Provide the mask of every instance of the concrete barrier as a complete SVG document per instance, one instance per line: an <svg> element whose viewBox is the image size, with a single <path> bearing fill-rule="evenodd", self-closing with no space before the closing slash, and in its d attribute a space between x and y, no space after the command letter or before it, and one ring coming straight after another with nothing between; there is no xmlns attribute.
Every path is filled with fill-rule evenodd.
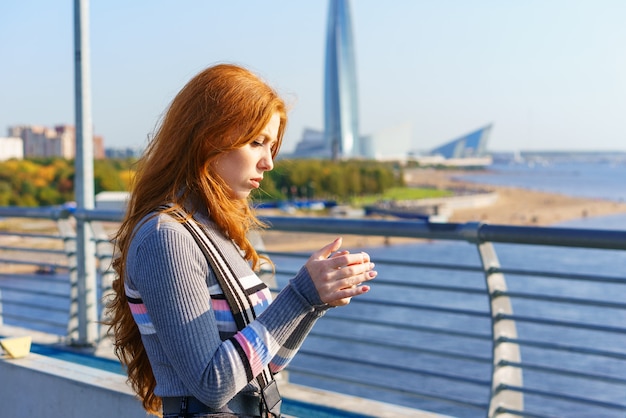
<svg viewBox="0 0 626 418"><path fill-rule="evenodd" d="M6 356L0 359L0 417L24 417L103 418L119 417L132 418L144 418L148 416L125 382L125 376L78 364L31 353L26 357L18 359L10 359Z"/></svg>
<svg viewBox="0 0 626 418"><path fill-rule="evenodd" d="M114 417L127 418L139 418L154 417L144 412L140 402L126 383L126 376L73 362L31 352L24 358L10 359L6 354L0 356L0 418L25 416L57 418L110 418ZM290 383L284 372L277 376L281 395L286 399L310 405L312 410L316 410L316 406L336 408L348 415L382 418L450 418L446 416L382 402L313 388ZM55 346L61 343L57 336L17 327L6 325L0 325L0 336L9 337L31 336L35 344ZM111 340L107 339L100 342L95 352L89 352L94 356L106 359L115 359ZM306 416L294 416L283 411L284 418L306 418Z"/></svg>
<svg viewBox="0 0 626 418"><path fill-rule="evenodd" d="M125 376L70 362L32 353L26 357L12 360L6 356L0 358L0 417L23 417L104 418L118 417L129 418L142 418L151 417L142 408L140 403L125 382ZM313 405L330 406L348 413L384 418L445 418L440 415L403 407L301 386L282 382L281 393L287 398Z"/></svg>

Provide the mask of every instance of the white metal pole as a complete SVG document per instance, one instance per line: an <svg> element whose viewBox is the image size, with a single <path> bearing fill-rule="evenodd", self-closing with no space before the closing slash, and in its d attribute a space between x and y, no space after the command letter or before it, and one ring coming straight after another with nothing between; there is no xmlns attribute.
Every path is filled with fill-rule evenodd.
<svg viewBox="0 0 626 418"><path fill-rule="evenodd" d="M75 58L75 115L76 137L75 176L75 195L78 211L94 209L93 139L93 129L91 109L89 29L89 0L74 0ZM80 345L92 345L97 342L98 330L95 257L95 244L93 240L93 234L89 222L80 215L77 219L77 275L76 296L78 307L77 330L70 335L73 344Z"/></svg>

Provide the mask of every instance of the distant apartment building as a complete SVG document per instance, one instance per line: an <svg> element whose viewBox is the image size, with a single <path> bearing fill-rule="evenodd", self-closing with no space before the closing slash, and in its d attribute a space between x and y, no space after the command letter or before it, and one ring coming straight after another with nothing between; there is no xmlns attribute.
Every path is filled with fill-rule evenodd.
<svg viewBox="0 0 626 418"><path fill-rule="evenodd" d="M0 161L5 161L11 159L23 159L24 155L23 140L19 137L0 137Z"/></svg>
<svg viewBox="0 0 626 418"><path fill-rule="evenodd" d="M23 143L23 158L51 157L58 157L67 159L71 159L75 158L76 152L76 137L75 128L70 125L58 125L53 128L43 126L29 125L16 125L8 128L8 135L11 137L18 137L22 139ZM103 139L101 136L93 135L93 149L95 159L101 159L105 158Z"/></svg>

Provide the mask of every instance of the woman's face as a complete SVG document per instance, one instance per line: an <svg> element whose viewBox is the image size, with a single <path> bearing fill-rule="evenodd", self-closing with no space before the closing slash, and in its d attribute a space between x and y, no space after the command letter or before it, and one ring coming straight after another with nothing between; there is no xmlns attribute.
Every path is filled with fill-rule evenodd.
<svg viewBox="0 0 626 418"><path fill-rule="evenodd" d="M278 133L280 125L280 117L279 113L274 113L272 117L260 134L254 140L239 148L227 152L220 156L217 160L214 167L216 172L225 182L229 188L233 198L239 199L243 199L247 198L251 191L259 187L265 172L273 169L273 163L272 152L278 144Z"/></svg>

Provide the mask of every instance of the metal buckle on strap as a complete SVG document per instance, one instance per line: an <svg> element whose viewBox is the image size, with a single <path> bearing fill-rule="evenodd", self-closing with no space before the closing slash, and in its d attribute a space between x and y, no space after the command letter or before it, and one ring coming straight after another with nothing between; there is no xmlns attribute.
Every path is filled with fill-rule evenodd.
<svg viewBox="0 0 626 418"><path fill-rule="evenodd" d="M263 390L262 402L263 412L266 412L268 416L273 416L275 417L280 416L280 412L282 400L281 396L278 390L278 387L275 380L272 379Z"/></svg>

